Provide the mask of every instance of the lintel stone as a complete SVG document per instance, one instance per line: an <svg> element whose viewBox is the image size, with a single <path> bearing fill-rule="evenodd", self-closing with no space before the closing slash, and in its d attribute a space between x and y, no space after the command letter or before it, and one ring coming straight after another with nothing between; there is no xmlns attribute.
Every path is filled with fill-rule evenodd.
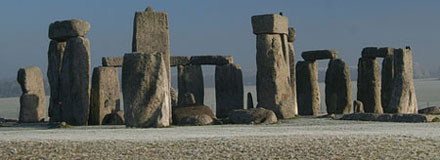
<svg viewBox="0 0 440 160"><path fill-rule="evenodd" d="M253 33L256 34L288 34L288 18L284 16L276 14L268 14L264 15L260 15L252 16L252 21Z"/></svg>
<svg viewBox="0 0 440 160"><path fill-rule="evenodd" d="M335 59L337 57L338 53L336 50L315 50L313 51L308 51L302 52L302 56L304 60L311 61L323 59Z"/></svg>
<svg viewBox="0 0 440 160"><path fill-rule="evenodd" d="M379 57L385 57L392 56L393 54L393 48L389 47L381 47L383 48L375 47L365 47L367 48L363 48L362 53L362 57L372 58Z"/></svg>

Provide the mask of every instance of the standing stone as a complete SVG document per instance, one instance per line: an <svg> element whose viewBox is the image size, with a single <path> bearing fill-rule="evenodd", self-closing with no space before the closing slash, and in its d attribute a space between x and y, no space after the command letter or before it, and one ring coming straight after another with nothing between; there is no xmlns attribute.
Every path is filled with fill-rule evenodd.
<svg viewBox="0 0 440 160"><path fill-rule="evenodd" d="M48 80L50 87L50 94L49 111L48 111L51 123L52 122L60 122L61 120L61 101L59 96L60 92L59 90L60 88L60 84L61 68L64 54L66 45L66 42L59 42L52 40L50 43L48 51L48 65L47 74Z"/></svg>
<svg viewBox="0 0 440 160"><path fill-rule="evenodd" d="M355 113L364 113L364 109L363 104L362 102L358 100L354 100L353 103L354 114Z"/></svg>
<svg viewBox="0 0 440 160"><path fill-rule="evenodd" d="M230 64L226 65L217 65L215 71L215 84L216 106L216 114L218 118L223 118L228 116L230 112L236 109L244 109L244 97L242 71L240 66L236 64Z"/></svg>
<svg viewBox="0 0 440 160"><path fill-rule="evenodd" d="M347 114L352 112L352 102L350 70L346 64L342 59L333 59L329 61L328 68L326 72L325 85L325 91L327 111L328 114Z"/></svg>
<svg viewBox="0 0 440 160"><path fill-rule="evenodd" d="M182 102L182 96L186 93L192 93L194 96L197 104L201 105L204 104L204 92L203 73L200 65L188 65L186 66L178 66L178 103Z"/></svg>
<svg viewBox="0 0 440 160"><path fill-rule="evenodd" d="M167 69L169 65L165 63L165 58L170 58L166 54L157 52L152 53L129 53L125 54L122 70L122 87L124 103L124 113L126 126L131 127L165 127L170 125L171 115L170 89Z"/></svg>
<svg viewBox="0 0 440 160"><path fill-rule="evenodd" d="M22 68L18 71L17 80L20 85L22 90L22 94L20 98L20 105L19 122L23 122L27 123L38 122L43 121L46 115L46 104L45 97L44 84L42 74L40 68L36 67L28 67L26 68Z"/></svg>
<svg viewBox="0 0 440 160"><path fill-rule="evenodd" d="M394 74L394 60L393 56L388 56L383 59L382 66L381 85L381 102L383 109L385 113L389 113L391 112L391 108L389 108L389 103L391 99L392 95L393 88Z"/></svg>
<svg viewBox="0 0 440 160"><path fill-rule="evenodd" d="M290 74L290 84L292 92L292 103L294 110L294 114L297 115L298 115L298 110L297 97L296 76L295 59L295 54L294 47L292 43L288 43L289 56ZM290 31L289 34L291 34Z"/></svg>
<svg viewBox="0 0 440 160"><path fill-rule="evenodd" d="M60 82L61 84L59 92L59 97L61 101L61 120L71 125L87 125L89 116L90 104L90 50L89 39L82 37L78 37L76 38L71 38L67 40L65 51L63 59L61 73Z"/></svg>
<svg viewBox="0 0 440 160"><path fill-rule="evenodd" d="M413 79L413 72L412 53L410 49L396 49L394 55L394 80L393 85L394 83L393 90L391 100L389 104L389 108L393 111L391 112L408 114L411 113L417 113L418 109L416 96Z"/></svg>
<svg viewBox="0 0 440 160"><path fill-rule="evenodd" d="M91 101L89 119L89 125L99 125L103 124L103 120L106 115L120 110L120 88L119 83L118 72L117 68L111 67L95 67L93 73L92 78Z"/></svg>
<svg viewBox="0 0 440 160"><path fill-rule="evenodd" d="M319 111L320 103L320 96L318 80L318 68L317 61L299 61L296 66L297 87L297 91L298 109L299 115L318 115Z"/></svg>
<svg viewBox="0 0 440 160"><path fill-rule="evenodd" d="M178 104L178 97L176 91L172 86L170 89L171 103L171 105L173 108L177 106Z"/></svg>
<svg viewBox="0 0 440 160"><path fill-rule="evenodd" d="M358 68L357 95L357 99L363 103L364 107L366 113L383 113L381 102L381 89L380 71L378 63L375 58L359 58Z"/></svg>
<svg viewBox="0 0 440 160"><path fill-rule="evenodd" d="M255 108L254 107L253 100L251 92L248 92L247 97L247 109Z"/></svg>

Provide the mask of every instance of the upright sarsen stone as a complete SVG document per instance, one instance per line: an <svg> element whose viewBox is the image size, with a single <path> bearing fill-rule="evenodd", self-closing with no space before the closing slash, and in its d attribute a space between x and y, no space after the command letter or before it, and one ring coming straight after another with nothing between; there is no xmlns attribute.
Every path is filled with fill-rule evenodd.
<svg viewBox="0 0 440 160"><path fill-rule="evenodd" d="M131 127L165 127L170 125L171 115L170 89L167 69L170 65L165 64L165 57L169 57L162 53L155 52L153 53L129 53L125 54L122 70L122 87L124 103L124 114L126 126Z"/></svg>
<svg viewBox="0 0 440 160"><path fill-rule="evenodd" d="M320 103L320 96L318 80L318 68L317 61L299 61L296 66L297 87L297 91L298 109L299 115L318 115L319 111Z"/></svg>
<svg viewBox="0 0 440 160"><path fill-rule="evenodd" d="M22 94L20 98L20 103L19 122L39 122L45 119L46 113L46 104L45 97L44 84L42 74L40 68L36 67L28 67L26 68L22 68L18 71L17 80L20 85L22 90Z"/></svg>
<svg viewBox="0 0 440 160"><path fill-rule="evenodd" d="M119 83L118 72L117 68L111 67L96 67L93 71L92 77L91 100L89 119L89 125L99 125L103 124L104 117L107 115L120 110L120 88Z"/></svg>
<svg viewBox="0 0 440 160"><path fill-rule="evenodd" d="M231 111L238 109L244 109L244 97L242 71L240 66L236 64L230 64L226 65L217 65L215 71L215 84L216 106L216 116L219 118L223 118L228 116Z"/></svg>
<svg viewBox="0 0 440 160"><path fill-rule="evenodd" d="M392 96L389 104L389 108L396 113L403 113L407 114L412 113L417 113L418 109L416 96L413 79L413 70L412 55L411 50L407 49L396 49L394 52L394 76Z"/></svg>
<svg viewBox="0 0 440 160"><path fill-rule="evenodd" d="M179 65L178 68L178 105L181 105L181 102L183 102L182 98L185 93L191 93L195 96L196 104L203 105L204 103L204 92L203 73L200 65L191 65L183 66Z"/></svg>
<svg viewBox="0 0 440 160"><path fill-rule="evenodd" d="M67 40L66 45L65 51L63 59L61 72L60 83L59 97L61 102L61 120L71 125L87 125L89 116L90 98L90 50L89 39L82 37L75 38L71 38Z"/></svg>
<svg viewBox="0 0 440 160"><path fill-rule="evenodd" d="M389 106L390 101L392 96L393 89L394 73L394 56L388 56L384 58L382 62L381 89L381 102L383 109L385 113L390 113L392 109Z"/></svg>
<svg viewBox="0 0 440 160"><path fill-rule="evenodd" d="M326 98L325 98L327 109L327 114L348 114L352 112L352 101L350 71L348 67L345 62L341 59L333 59L329 61L328 68L326 72L325 83L325 94Z"/></svg>
<svg viewBox="0 0 440 160"><path fill-rule="evenodd" d="M363 103L365 112L368 113L383 113L381 102L381 86L380 71L378 63L375 58L363 58L365 57L359 59L358 68L357 95L357 99Z"/></svg>
<svg viewBox="0 0 440 160"><path fill-rule="evenodd" d="M289 58L290 72L290 85L292 92L292 103L294 110L294 114L297 115L298 115L298 111L297 96L297 92L296 77L295 54L294 47L292 43L288 43Z"/></svg>
<svg viewBox="0 0 440 160"><path fill-rule="evenodd" d="M50 87L50 95L49 110L48 112L50 119L51 122L60 122L61 120L61 101L59 95L61 70L64 53L65 52L66 42L59 42L52 40L50 43L48 51L48 65L47 74L48 80Z"/></svg>

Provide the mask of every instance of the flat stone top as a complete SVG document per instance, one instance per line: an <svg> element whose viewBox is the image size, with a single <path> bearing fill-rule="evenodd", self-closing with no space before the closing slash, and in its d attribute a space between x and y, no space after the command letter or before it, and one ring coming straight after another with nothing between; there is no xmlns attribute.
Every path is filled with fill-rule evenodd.
<svg viewBox="0 0 440 160"><path fill-rule="evenodd" d="M234 57L230 56L212 55L214 56L170 56L170 66L173 67L180 65L220 65L233 64L233 58ZM102 64L103 66L114 67L122 67L123 61L123 57L103 57L102 60ZM140 52L136 52L134 53L141 54Z"/></svg>
<svg viewBox="0 0 440 160"><path fill-rule="evenodd" d="M336 50L316 50L312 51L308 51L302 52L302 56L304 60L312 61L316 60L325 59L335 59L337 57L338 53Z"/></svg>
<svg viewBox="0 0 440 160"><path fill-rule="evenodd" d="M70 20L56 21L50 24L49 29L49 35L48 35L50 39L60 41L65 41L69 38L76 37L80 37L86 35L89 31L91 26L90 25L88 21L77 19L72 19Z"/></svg>
<svg viewBox="0 0 440 160"><path fill-rule="evenodd" d="M362 57L371 58L381 57L385 57L392 56L394 51L394 49L390 47L380 47L382 48L376 47L365 47L367 48L363 48L362 53Z"/></svg>
<svg viewBox="0 0 440 160"><path fill-rule="evenodd" d="M288 18L284 16L277 14L268 14L264 15L260 15L252 16L252 20L253 33L256 34L287 34L289 33L288 28Z"/></svg>

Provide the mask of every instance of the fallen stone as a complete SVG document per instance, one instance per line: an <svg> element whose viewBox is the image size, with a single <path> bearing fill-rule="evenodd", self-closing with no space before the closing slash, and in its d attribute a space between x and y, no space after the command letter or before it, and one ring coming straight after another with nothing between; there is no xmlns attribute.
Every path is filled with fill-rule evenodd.
<svg viewBox="0 0 440 160"><path fill-rule="evenodd" d="M253 33L258 35L259 34L287 34L289 33L288 28L288 19L287 17L276 14L267 14L265 15L260 15L252 16L252 21Z"/></svg>
<svg viewBox="0 0 440 160"><path fill-rule="evenodd" d="M316 116L319 112L320 102L320 96L318 80L318 68L317 61L298 61L296 66L297 88L297 93L298 111L299 115L312 115Z"/></svg>
<svg viewBox="0 0 440 160"><path fill-rule="evenodd" d="M91 64L90 57L90 50L89 39L82 37L68 39L63 59L60 81L61 86L60 87L61 113L61 120L71 125L87 125L89 116L90 106L90 69Z"/></svg>
<svg viewBox="0 0 440 160"><path fill-rule="evenodd" d="M61 83L60 85L61 70L66 44L66 42L58 42L54 40L53 39L50 43L48 51L48 65L47 74L48 80L50 87L50 97L49 110L48 112L50 119L51 122L60 122L61 120L61 101L59 96L60 92L61 91L59 91Z"/></svg>
<svg viewBox="0 0 440 160"><path fill-rule="evenodd" d="M208 125L213 124L213 123L217 118L212 111L208 106L201 105L198 105L194 106L180 107L173 110L173 120L174 124L179 125Z"/></svg>
<svg viewBox="0 0 440 160"><path fill-rule="evenodd" d="M109 114L108 114L103 118L102 125L123 125L125 124L124 113L123 111L114 111Z"/></svg>
<svg viewBox="0 0 440 160"><path fill-rule="evenodd" d="M232 64L233 62L233 57L231 56L223 56L217 55L215 56L191 56L190 60L190 64L195 65L221 65Z"/></svg>
<svg viewBox="0 0 440 160"><path fill-rule="evenodd" d="M165 62L166 54L156 52L154 53L128 53L124 55L124 60L122 70L122 86L125 118L126 126L131 127L166 127L170 125L171 107L170 89L167 69L168 67Z"/></svg>
<svg viewBox="0 0 440 160"><path fill-rule="evenodd" d="M354 114L355 113L364 113L364 109L363 104L362 102L358 100L354 100L353 103Z"/></svg>
<svg viewBox="0 0 440 160"><path fill-rule="evenodd" d="M396 49L394 52L394 73L393 90L391 99L389 104L389 108L391 108L392 112L397 113L406 113L404 114L413 113L418 113L418 108L415 89L413 79L413 70L412 55L411 50L407 49Z"/></svg>
<svg viewBox="0 0 440 160"><path fill-rule="evenodd" d="M70 20L58 21L50 24L49 29L49 38L53 40L60 41L65 41L70 38L78 37L82 37L88 33L90 29L90 25L87 21L83 20L75 19Z"/></svg>
<svg viewBox="0 0 440 160"><path fill-rule="evenodd" d="M200 65L189 65L187 66L178 66L178 105L181 106L183 102L182 98L184 94L188 93L192 93L194 95L196 102L196 104L200 104L200 105L204 104L204 92L203 73Z"/></svg>
<svg viewBox="0 0 440 160"><path fill-rule="evenodd" d="M191 56L171 56L170 59L170 63L171 67L182 65L188 65L190 64Z"/></svg>
<svg viewBox="0 0 440 160"><path fill-rule="evenodd" d="M123 59L123 57L102 57L102 65L105 67L122 67Z"/></svg>
<svg viewBox="0 0 440 160"><path fill-rule="evenodd" d="M352 112L352 91L350 74L350 70L346 64L342 59L333 59L329 61L328 68L326 72L325 83L325 98L327 109L327 114L348 114Z"/></svg>
<svg viewBox="0 0 440 160"><path fill-rule="evenodd" d="M359 58L358 68L357 95L357 99L363 103L365 112L368 113L383 113L383 109L381 103L381 87L380 72L378 63L375 58Z"/></svg>
<svg viewBox="0 0 440 160"><path fill-rule="evenodd" d="M230 111L229 118L230 122L234 124L270 124L277 123L278 120L276 115L273 111L262 108L252 108L254 109L250 109L244 110L245 109L235 110L231 112Z"/></svg>
<svg viewBox="0 0 440 160"><path fill-rule="evenodd" d="M438 106L433 106L431 107L425 108L418 110L418 113L423 114L427 114L440 115L440 107Z"/></svg>
<svg viewBox="0 0 440 160"><path fill-rule="evenodd" d="M383 59L382 66L381 85L381 102L383 109L385 113L391 113L392 111L392 109L388 107L391 99L393 90L394 72L394 57L392 56L388 56Z"/></svg>
<svg viewBox="0 0 440 160"><path fill-rule="evenodd" d="M253 100L251 92L248 92L247 97L247 109L251 109L254 108Z"/></svg>
<svg viewBox="0 0 440 160"><path fill-rule="evenodd" d="M388 57L393 55L393 48L387 47L380 48L378 47L365 47L367 48L363 48L362 53L362 57L369 58L384 57Z"/></svg>
<svg viewBox="0 0 440 160"><path fill-rule="evenodd" d="M319 60L324 59L335 59L337 57L338 53L336 50L317 50L313 51L308 51L302 52L302 56L304 60L309 61Z"/></svg>
<svg viewBox="0 0 440 160"><path fill-rule="evenodd" d="M17 75L17 80L20 85L22 90L22 94L20 98L20 105L19 122L30 123L43 121L46 115L46 104L45 97L44 84L42 74L40 68L36 67L28 67L26 68L20 68Z"/></svg>
<svg viewBox="0 0 440 160"><path fill-rule="evenodd" d="M295 29L293 27L289 27L288 30L288 42L294 42L296 38L296 36Z"/></svg>
<svg viewBox="0 0 440 160"><path fill-rule="evenodd" d="M215 85L216 107L216 114L218 118L222 118L227 117L230 112L236 109L244 109L244 100L243 93L244 95L243 86L243 78L242 71L240 66L236 64L230 64L226 65L217 65L215 71Z"/></svg>
<svg viewBox="0 0 440 160"><path fill-rule="evenodd" d="M99 125L103 124L104 117L113 112L120 110L120 93L119 76L117 68L111 67L96 67L93 71L92 79L91 98L91 103L90 107L89 120L88 125Z"/></svg>
<svg viewBox="0 0 440 160"><path fill-rule="evenodd" d="M368 113L354 113L352 114L347 114L343 116L340 120L351 120L370 121L391 122L398 122L413 123L432 122L433 120L438 119L437 117L433 115L413 114L388 114Z"/></svg>

